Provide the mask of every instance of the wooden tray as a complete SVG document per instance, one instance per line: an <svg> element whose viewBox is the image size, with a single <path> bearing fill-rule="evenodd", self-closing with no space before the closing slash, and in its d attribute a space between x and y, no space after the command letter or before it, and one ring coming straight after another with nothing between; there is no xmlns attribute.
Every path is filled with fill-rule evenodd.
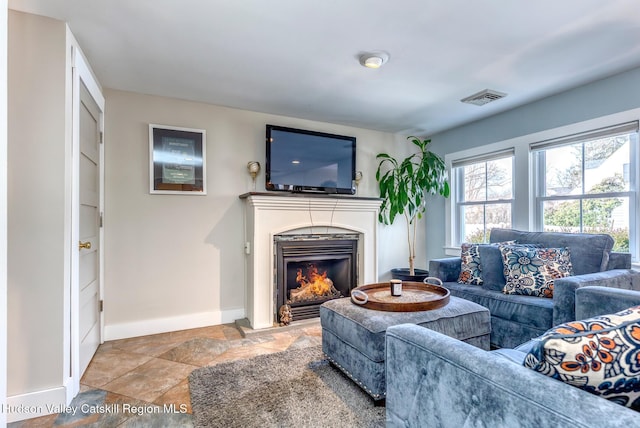
<svg viewBox="0 0 640 428"><path fill-rule="evenodd" d="M351 301L355 304L362 307L374 310L397 312L408 312L432 310L442 307L448 304L450 295L449 290L443 287L441 281L436 278L427 278L427 280L437 280L441 285L416 282L402 282L402 292L401 296L392 296L390 286L388 282L370 284L357 287L351 290Z"/></svg>

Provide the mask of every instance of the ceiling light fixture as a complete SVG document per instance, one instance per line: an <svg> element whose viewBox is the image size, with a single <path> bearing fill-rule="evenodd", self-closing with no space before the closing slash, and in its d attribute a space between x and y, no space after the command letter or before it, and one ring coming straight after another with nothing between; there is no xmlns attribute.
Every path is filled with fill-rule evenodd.
<svg viewBox="0 0 640 428"><path fill-rule="evenodd" d="M360 64L365 67L375 69L379 68L386 63L389 59L389 55L385 52L371 52L365 53L360 55L359 60L360 58Z"/></svg>
<svg viewBox="0 0 640 428"><path fill-rule="evenodd" d="M364 65L369 68L379 68L382 64L383 63L382 58L376 56L373 56L366 58L364 62Z"/></svg>

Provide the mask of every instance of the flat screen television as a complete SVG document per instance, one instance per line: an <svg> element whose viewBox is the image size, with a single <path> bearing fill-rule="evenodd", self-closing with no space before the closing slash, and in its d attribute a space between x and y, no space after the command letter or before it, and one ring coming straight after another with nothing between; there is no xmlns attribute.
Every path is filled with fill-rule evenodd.
<svg viewBox="0 0 640 428"><path fill-rule="evenodd" d="M354 184L356 163L356 138L352 137L270 125L266 125L266 166L265 170L267 190L296 192L308 192L334 194L355 194Z"/></svg>

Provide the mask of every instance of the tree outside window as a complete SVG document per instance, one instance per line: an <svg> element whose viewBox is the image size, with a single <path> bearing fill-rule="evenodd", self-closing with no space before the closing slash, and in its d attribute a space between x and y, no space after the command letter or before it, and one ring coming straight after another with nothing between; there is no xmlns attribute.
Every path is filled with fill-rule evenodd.
<svg viewBox="0 0 640 428"><path fill-rule="evenodd" d="M459 242L487 242L491 229L495 227L508 228L512 226L513 180L513 155L496 159L476 162L468 161L463 165L455 168L459 184L457 198L457 222L459 226Z"/></svg>
<svg viewBox="0 0 640 428"><path fill-rule="evenodd" d="M537 152L538 161L543 167L543 176L539 200L542 205L542 222L544 231L551 231L597 233L608 233L615 239L614 251L630 251L629 238L629 222L630 184L629 175L631 135L627 134L551 148Z"/></svg>

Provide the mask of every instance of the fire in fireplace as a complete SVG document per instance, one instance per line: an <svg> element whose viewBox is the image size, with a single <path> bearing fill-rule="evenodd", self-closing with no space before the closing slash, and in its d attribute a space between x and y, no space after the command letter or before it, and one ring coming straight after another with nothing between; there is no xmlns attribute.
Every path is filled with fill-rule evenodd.
<svg viewBox="0 0 640 428"><path fill-rule="evenodd" d="M296 281L300 286L295 289L289 290L289 298L286 303L288 304L317 300L325 297L334 298L344 297L335 287L332 279L327 276L327 269L320 272L315 263L309 263L307 270L307 275L304 275L303 268L297 268Z"/></svg>
<svg viewBox="0 0 640 428"><path fill-rule="evenodd" d="M308 319L319 316L319 306L327 300L349 296L351 289L357 285L357 235L349 234L345 235L286 235L275 237L276 295L276 322L281 322L279 309L284 305L289 305L292 320Z"/></svg>

